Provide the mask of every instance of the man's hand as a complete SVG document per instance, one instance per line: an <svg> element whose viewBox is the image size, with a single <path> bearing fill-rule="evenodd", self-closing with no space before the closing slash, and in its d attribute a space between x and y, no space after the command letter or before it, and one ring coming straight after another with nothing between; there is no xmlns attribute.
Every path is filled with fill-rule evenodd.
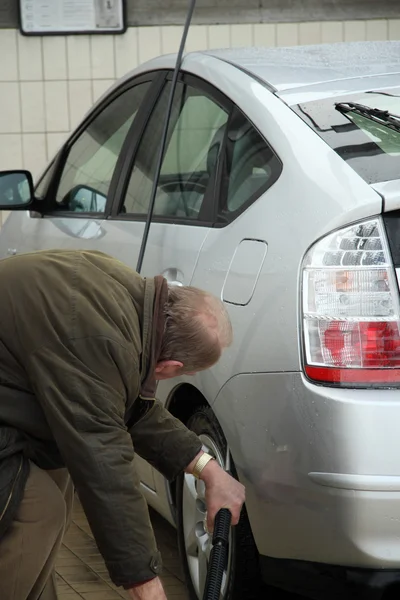
<svg viewBox="0 0 400 600"><path fill-rule="evenodd" d="M228 508L232 515L232 525L236 525L239 521L241 509L245 501L245 487L222 469L215 460L211 460L204 468L199 477L205 482L206 490L205 497L207 508L207 528L211 533L213 530L215 516L221 508Z"/></svg>
<svg viewBox="0 0 400 600"><path fill-rule="evenodd" d="M158 577L157 577L143 584L130 589L129 592L129 597L133 600L167 600L161 581Z"/></svg>

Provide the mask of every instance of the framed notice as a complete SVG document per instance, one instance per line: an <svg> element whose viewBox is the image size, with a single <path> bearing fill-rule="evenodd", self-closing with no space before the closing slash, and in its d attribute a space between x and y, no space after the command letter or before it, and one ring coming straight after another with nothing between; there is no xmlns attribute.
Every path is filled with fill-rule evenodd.
<svg viewBox="0 0 400 600"><path fill-rule="evenodd" d="M19 0L20 20L21 33L25 35L53 35L107 33L117 34L126 31L126 21L125 0Z"/></svg>

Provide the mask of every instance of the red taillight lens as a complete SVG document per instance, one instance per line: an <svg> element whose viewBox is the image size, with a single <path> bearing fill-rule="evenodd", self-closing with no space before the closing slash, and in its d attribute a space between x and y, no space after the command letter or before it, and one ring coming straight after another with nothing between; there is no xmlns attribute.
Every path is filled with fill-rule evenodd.
<svg viewBox="0 0 400 600"><path fill-rule="evenodd" d="M305 352L306 359L305 372L310 378L320 382L351 384L391 383L400 381L400 311L397 285L387 246L384 232L380 220L374 220L338 231L317 243L306 256L303 273L303 309Z"/></svg>
<svg viewBox="0 0 400 600"><path fill-rule="evenodd" d="M333 383L361 383L400 382L400 341L399 324L395 322L365 322L359 323L334 322L328 323L321 337L324 352L329 355L335 368L306 366L306 372L309 377L318 381L325 381Z"/></svg>
<svg viewBox="0 0 400 600"><path fill-rule="evenodd" d="M343 368L313 367L306 364L305 371L309 379L321 383L334 384L349 387L360 385L384 385L388 386L400 383L400 369L349 369Z"/></svg>
<svg viewBox="0 0 400 600"><path fill-rule="evenodd" d="M360 323L360 349L363 359L363 363L364 367L390 368L395 367L400 367L400 344L399 327L397 322L374 322L370 323Z"/></svg>
<svg viewBox="0 0 400 600"><path fill-rule="evenodd" d="M338 321L329 323L321 334L322 342L334 365L339 366L350 366L349 363L368 368L374 367L379 368L400 367L400 339L398 322L363 322L359 323Z"/></svg>

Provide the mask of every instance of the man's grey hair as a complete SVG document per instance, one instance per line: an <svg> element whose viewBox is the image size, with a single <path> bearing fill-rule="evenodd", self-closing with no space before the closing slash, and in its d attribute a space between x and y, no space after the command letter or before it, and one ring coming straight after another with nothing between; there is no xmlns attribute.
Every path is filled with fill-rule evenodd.
<svg viewBox="0 0 400 600"><path fill-rule="evenodd" d="M183 372L195 372L209 368L218 361L224 348L228 347L232 341L232 328L229 316L223 302L216 297L200 289L189 286L169 286L168 301L165 307L165 328L160 360L174 360L183 362Z"/></svg>

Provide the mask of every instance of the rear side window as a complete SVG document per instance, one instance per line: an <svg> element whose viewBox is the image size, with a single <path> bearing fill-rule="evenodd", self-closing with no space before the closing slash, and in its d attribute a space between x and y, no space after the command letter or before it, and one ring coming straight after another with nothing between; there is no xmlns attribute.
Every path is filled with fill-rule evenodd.
<svg viewBox="0 0 400 600"><path fill-rule="evenodd" d="M345 114L336 109L336 103L351 102L361 104L368 107L386 110L395 115L400 115L400 89L385 90L366 92L361 92L298 104L292 108L321 138L369 184L399 179L400 173L400 132L359 115L349 112Z"/></svg>
<svg viewBox="0 0 400 600"><path fill-rule="evenodd" d="M166 147L156 194L153 217L171 219L175 222L188 221L207 221L209 203L206 200L213 195L215 174L220 147L223 141L230 113L205 90L183 82L178 82L173 102ZM126 194L120 212L130 215L140 215L147 214L154 180L158 155L171 83L167 82L147 125L136 154Z"/></svg>
<svg viewBox="0 0 400 600"><path fill-rule="evenodd" d="M218 220L221 224L230 222L263 194L278 178L282 169L282 165L278 157L266 141L239 109L235 107L232 112L227 133L223 161L223 172L218 214Z"/></svg>

